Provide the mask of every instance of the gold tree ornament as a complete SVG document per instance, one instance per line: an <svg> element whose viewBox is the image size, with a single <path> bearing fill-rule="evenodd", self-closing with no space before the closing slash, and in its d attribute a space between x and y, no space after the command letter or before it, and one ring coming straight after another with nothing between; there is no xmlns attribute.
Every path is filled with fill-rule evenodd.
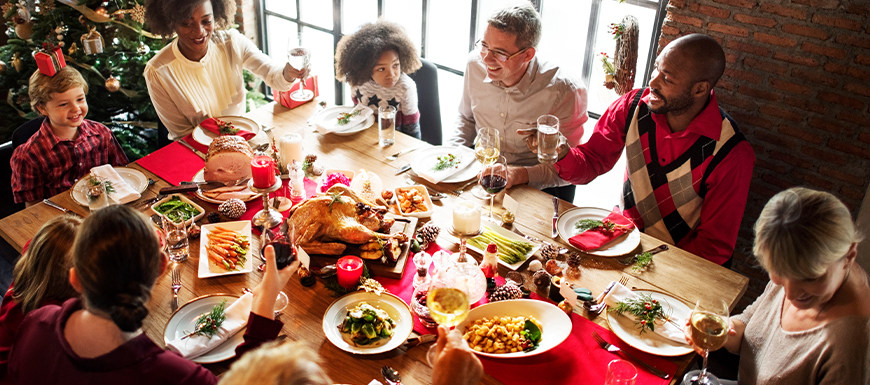
<svg viewBox="0 0 870 385"><path fill-rule="evenodd" d="M15 6L10 2L8 2L1 5L0 6L0 10L2 10L2 15L5 19L5 15L11 11Z"/></svg>
<svg viewBox="0 0 870 385"><path fill-rule="evenodd" d="M120 83L119 79L115 78L114 76L110 75L110 77L106 80L105 85L106 89L110 92L115 92L119 90L121 86Z"/></svg>
<svg viewBox="0 0 870 385"><path fill-rule="evenodd" d="M16 71L20 72L22 67L22 60L19 52L15 52L11 61L11 63L13 67Z"/></svg>
<svg viewBox="0 0 870 385"><path fill-rule="evenodd" d="M141 24L145 24L145 7L138 3L128 12L133 20Z"/></svg>
<svg viewBox="0 0 870 385"><path fill-rule="evenodd" d="M79 49L76 43L74 42L73 42L68 49L68 54L71 55L72 55L78 51Z"/></svg>
<svg viewBox="0 0 870 385"><path fill-rule="evenodd" d="M104 41L102 35L96 31L96 27L92 26L91 25L90 30L87 34L82 35L80 39L81 47L85 54L91 55L98 54L103 52L104 45Z"/></svg>
<svg viewBox="0 0 870 385"><path fill-rule="evenodd" d="M96 14L102 17L107 18L109 17L109 14L107 8L104 6L99 6L94 10Z"/></svg>
<svg viewBox="0 0 870 385"><path fill-rule="evenodd" d="M18 24L17 23L14 29L17 36L21 39L26 40L30 40L33 34L33 22L26 21Z"/></svg>

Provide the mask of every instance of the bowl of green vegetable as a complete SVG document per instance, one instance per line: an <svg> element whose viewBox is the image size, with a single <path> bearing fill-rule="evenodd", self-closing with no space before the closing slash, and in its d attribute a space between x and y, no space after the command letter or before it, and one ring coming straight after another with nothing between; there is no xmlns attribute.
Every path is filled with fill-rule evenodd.
<svg viewBox="0 0 870 385"><path fill-rule="evenodd" d="M160 215L165 215L176 210L177 210L183 214L188 225L200 219L205 214L205 210L200 206L182 195L174 194L154 203L151 207L152 211Z"/></svg>

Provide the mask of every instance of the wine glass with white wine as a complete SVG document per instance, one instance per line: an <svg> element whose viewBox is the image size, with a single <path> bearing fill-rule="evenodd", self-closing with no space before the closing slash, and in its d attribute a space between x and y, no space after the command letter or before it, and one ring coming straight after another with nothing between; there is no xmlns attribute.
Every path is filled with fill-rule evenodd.
<svg viewBox="0 0 870 385"><path fill-rule="evenodd" d="M476 158L484 167L493 164L498 158L500 154L500 135L497 129L489 127L480 127L475 140L475 154ZM481 186L477 185L472 189L472 194L479 199L488 199L490 196Z"/></svg>
<svg viewBox="0 0 870 385"><path fill-rule="evenodd" d="M693 343L698 347L704 350L703 357L703 364L701 370L694 370L687 373L683 379L682 385L716 385L720 384L716 376L707 372L707 359L710 352L722 348L727 341L729 326L729 309L724 300L699 299L694 309L690 316L691 336Z"/></svg>
<svg viewBox="0 0 870 385"><path fill-rule="evenodd" d="M444 325L452 328L464 321L470 309L469 299L466 293L460 289L447 287L442 287L438 288L430 288L427 297L427 306L433 320L440 325ZM429 349L427 355L427 359L430 366L434 366L437 352L437 344L433 344Z"/></svg>
<svg viewBox="0 0 870 385"><path fill-rule="evenodd" d="M288 40L288 64L298 71L303 72L310 66L310 51L306 48L295 45L293 39ZM302 102L313 100L314 94L311 90L306 89L306 82L304 77L300 78L301 86L290 94L290 98L295 101Z"/></svg>

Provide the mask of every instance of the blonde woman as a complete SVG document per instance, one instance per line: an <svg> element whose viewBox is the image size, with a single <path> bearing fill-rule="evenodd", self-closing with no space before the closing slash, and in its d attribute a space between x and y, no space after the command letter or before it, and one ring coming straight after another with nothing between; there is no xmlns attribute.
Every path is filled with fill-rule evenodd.
<svg viewBox="0 0 870 385"><path fill-rule="evenodd" d="M327 385L333 383L322 370L319 365L321 361L318 355L306 346L298 342L282 343L272 342L250 352L234 363L226 374L222 376L219 385L254 385L261 384L284 385Z"/></svg>
<svg viewBox="0 0 870 385"><path fill-rule="evenodd" d="M857 246L861 239L847 208L832 194L804 188L792 188L776 195L767 203L755 225L755 242L753 251L761 265L769 274L770 282L760 297L742 313L731 318L732 326L725 348L740 355L738 384L870 384L870 296L870 281L865 271L856 263Z"/></svg>
<svg viewBox="0 0 870 385"><path fill-rule="evenodd" d="M26 314L45 305L59 305L68 299L76 296L76 292L69 283L68 271L71 266L71 258L69 254L78 228L82 222L80 218L71 216L59 216L44 224L33 238L29 246L16 263L13 269L13 283L7 291L0 307L0 379L5 377L9 352L20 324Z"/></svg>

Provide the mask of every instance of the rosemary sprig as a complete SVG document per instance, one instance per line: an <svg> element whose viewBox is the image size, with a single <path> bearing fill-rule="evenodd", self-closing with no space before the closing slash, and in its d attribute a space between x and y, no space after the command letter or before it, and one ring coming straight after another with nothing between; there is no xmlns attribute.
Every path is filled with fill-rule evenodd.
<svg viewBox="0 0 870 385"><path fill-rule="evenodd" d="M628 313L635 317L635 325L640 326L640 334L643 334L648 328L651 332L655 330L655 320L662 320L669 321L670 315L670 311L666 312L661 303L655 299L648 293L639 293L637 296L617 303L617 305L609 310L621 314Z"/></svg>
<svg viewBox="0 0 870 385"><path fill-rule="evenodd" d="M628 230L630 226L626 225L621 225L614 222L610 220L605 218L604 220L586 219L582 219L575 223L575 228L581 230L581 232L587 231L592 229L603 228L603 232L612 232L615 230Z"/></svg>
<svg viewBox="0 0 870 385"><path fill-rule="evenodd" d="M350 112L346 113L340 113L338 116L338 125L345 125L354 117L360 114L361 110L357 109L355 109Z"/></svg>
<svg viewBox="0 0 870 385"><path fill-rule="evenodd" d="M453 154L449 154L442 156L438 156L436 165L432 168L436 171L441 171L450 168L458 166L461 161L461 157L458 157Z"/></svg>
<svg viewBox="0 0 870 385"><path fill-rule="evenodd" d="M91 174L88 180L89 184L93 186L97 186L101 184L105 185L106 193L108 194L115 193L116 191L113 186L112 182L108 180L104 180Z"/></svg>
<svg viewBox="0 0 870 385"><path fill-rule="evenodd" d="M341 204L343 202L341 193L330 193L331 200L328 205L330 211L331 213L332 209L333 204L337 202Z"/></svg>
<svg viewBox="0 0 870 385"><path fill-rule="evenodd" d="M181 338L184 339L197 335L205 336L210 339L215 335L216 335L226 317L225 309L226 307L226 300L222 300L219 304L215 305L210 312L202 315L197 318L194 331Z"/></svg>
<svg viewBox="0 0 870 385"><path fill-rule="evenodd" d="M632 269L635 271L638 271L647 268L653 261L653 253L646 251L636 256L635 260L635 264Z"/></svg>
<svg viewBox="0 0 870 385"><path fill-rule="evenodd" d="M218 119L214 119L217 123L219 130L220 135L233 135L237 134L240 130L234 127L234 125L230 122L226 122Z"/></svg>

